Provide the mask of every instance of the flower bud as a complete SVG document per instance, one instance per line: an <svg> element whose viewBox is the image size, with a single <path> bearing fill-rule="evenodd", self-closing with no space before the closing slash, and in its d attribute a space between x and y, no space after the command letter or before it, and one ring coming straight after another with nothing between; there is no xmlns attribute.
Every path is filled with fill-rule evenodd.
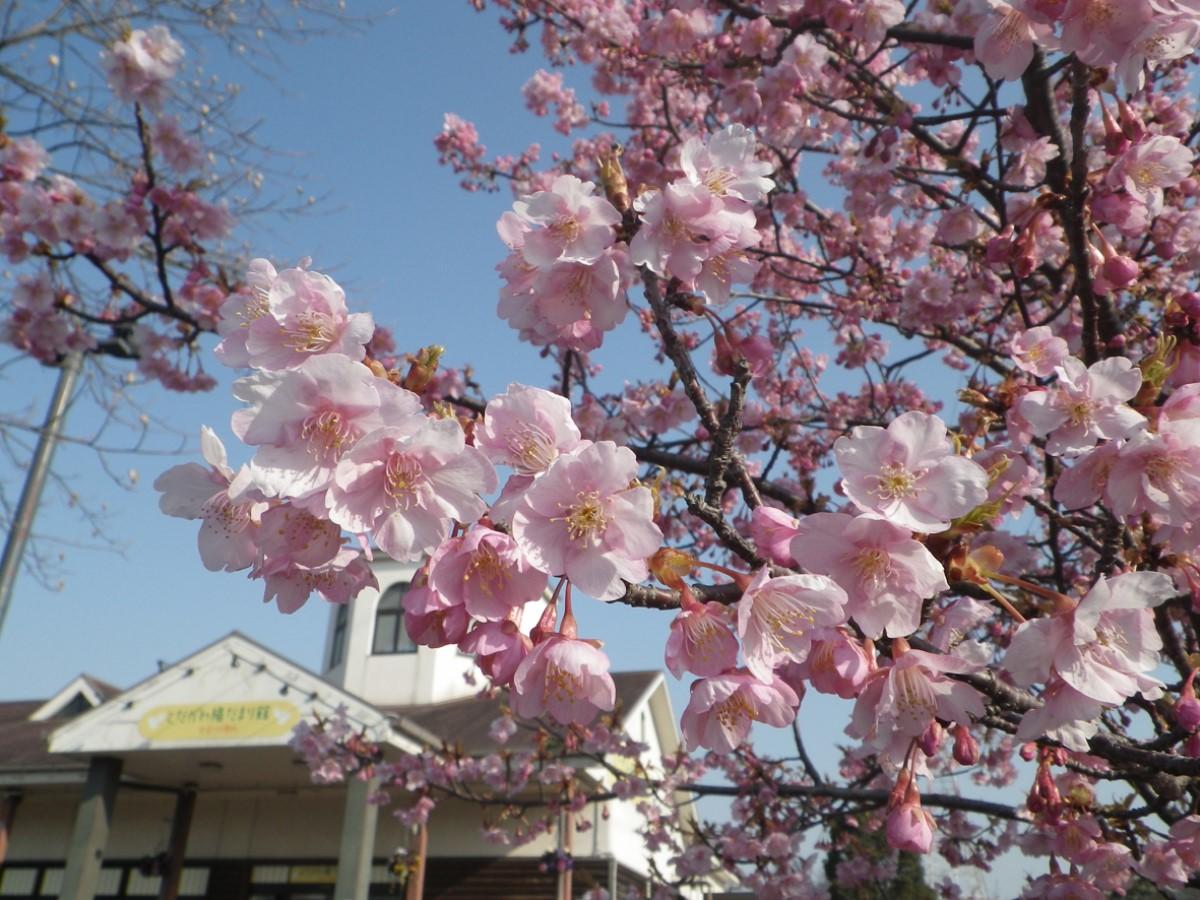
<svg viewBox="0 0 1200 900"><path fill-rule="evenodd" d="M980 749L978 743L965 725L957 724L954 728L953 758L960 764L967 766L977 764L980 758Z"/></svg>
<svg viewBox="0 0 1200 900"><path fill-rule="evenodd" d="M927 757L931 757L935 756L940 748L944 735L944 727L934 719L927 727L919 740L919 746L922 751Z"/></svg>
<svg viewBox="0 0 1200 900"><path fill-rule="evenodd" d="M921 806L919 793L914 785L910 784L906 799L889 812L886 827L886 835L889 846L896 850L917 853L927 853L931 849L933 834L933 820Z"/></svg>
<svg viewBox="0 0 1200 900"><path fill-rule="evenodd" d="M1179 701L1175 704L1174 715L1177 725L1186 732L1193 734L1200 730L1200 701L1196 696L1193 685L1198 670L1193 669L1187 677L1182 687Z"/></svg>
<svg viewBox="0 0 1200 900"><path fill-rule="evenodd" d="M1116 288L1124 288L1136 281L1140 270L1138 264L1132 259L1126 256L1118 254L1107 258L1101 269L1104 278Z"/></svg>

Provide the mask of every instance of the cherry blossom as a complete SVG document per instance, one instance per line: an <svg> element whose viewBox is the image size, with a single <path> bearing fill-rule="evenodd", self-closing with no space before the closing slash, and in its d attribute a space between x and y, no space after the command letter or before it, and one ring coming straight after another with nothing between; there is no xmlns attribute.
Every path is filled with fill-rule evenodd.
<svg viewBox="0 0 1200 900"><path fill-rule="evenodd" d="M420 402L413 394L375 377L369 369L339 354L312 357L293 370L259 372L235 382L234 395L250 405L232 414L232 430L245 443L259 448L250 464L254 484L267 495L302 500L326 490L342 457L361 437L388 422L393 431L412 432L421 426Z"/></svg>
<svg viewBox="0 0 1200 900"><path fill-rule="evenodd" d="M701 746L720 752L732 751L746 740L753 722L757 721L776 726L786 725L794 719L799 698L777 675L765 683L746 670L735 670L721 675L697 680L692 687L690 699L681 721L685 744L690 748Z"/></svg>
<svg viewBox="0 0 1200 900"><path fill-rule="evenodd" d="M623 581L637 583L647 576L646 559L661 545L662 533L653 521L653 501L648 488L629 486L636 476L637 464L632 452L609 441L600 441L569 453L561 454L527 492L512 518L513 535L533 565L552 575L565 575L581 590L601 600L615 599L624 592Z"/></svg>
<svg viewBox="0 0 1200 900"><path fill-rule="evenodd" d="M737 609L737 627L749 671L761 680L768 681L774 669L787 662L804 662L810 649L813 629L841 625L847 617L844 609L847 599L845 591L830 579L820 575L795 575L771 577L766 569L760 569L746 587Z"/></svg>
<svg viewBox="0 0 1200 900"><path fill-rule="evenodd" d="M832 513L818 513L800 521L798 532L791 542L791 555L808 571L830 576L848 595L846 610L866 636L876 638L886 631L889 637L907 636L917 630L921 621L922 601L949 588L942 568L932 554L905 529L881 519Z"/></svg>
<svg viewBox="0 0 1200 900"><path fill-rule="evenodd" d="M328 514L334 522L352 532L371 532L379 546L396 560L412 560L432 551L448 534L452 521L469 522L482 515L487 506L480 496L497 488L496 472L480 451L467 445L460 424L451 420L429 420L413 431L388 426L366 434L337 464L327 498ZM471 565L484 566L491 575L477 572L482 580L466 590L478 601L486 579L498 576L500 561L489 555L496 547L478 548L482 533L472 538Z"/></svg>
<svg viewBox="0 0 1200 900"><path fill-rule="evenodd" d="M885 428L874 426L856 426L848 437L840 437L834 446L834 454L843 476L842 485L848 497L862 510L877 513L896 525L928 533L946 530L953 518L963 515L985 500L987 495L987 477L982 468L970 460L953 454L944 424L938 417L915 411L900 415Z"/></svg>
<svg viewBox="0 0 1200 900"><path fill-rule="evenodd" d="M261 516L268 505L245 496L249 471L243 466L237 473L229 466L225 448L216 433L206 426L201 429L201 451L208 468L191 462L168 469L155 480L154 489L162 493L159 502L160 509L167 515L202 520L198 543L201 560L207 569L235 571L249 567L258 555L257 537Z"/></svg>
<svg viewBox="0 0 1200 900"><path fill-rule="evenodd" d="M521 251L524 258L530 265L544 269L558 262L594 263L614 240L613 228L620 220L620 215L606 199L594 195L595 185L570 175L562 175L554 180L551 190L538 192L514 204L514 210L521 221L530 227L524 235Z"/></svg>
<svg viewBox="0 0 1200 900"><path fill-rule="evenodd" d="M515 713L526 718L535 718L545 713L561 723L589 724L600 711L612 710L615 702L615 685L608 671L609 663L607 657L589 642L561 635L552 635L534 647L517 669L513 679L512 705Z"/></svg>
<svg viewBox="0 0 1200 900"><path fill-rule="evenodd" d="M456 602L461 601L472 616L485 621L503 621L514 611L541 596L546 587L547 575L530 565L511 536L481 525L474 525L460 538L453 539L430 572L430 584L444 596Z"/></svg>
<svg viewBox="0 0 1200 900"><path fill-rule="evenodd" d="M1135 396L1142 383L1142 373L1125 357L1114 357L1099 361L1088 368L1075 357L1068 357L1056 370L1058 381L1053 388L1030 391L1021 398L1018 411L1031 425L1036 435L1049 435L1046 445L1047 452L1054 455L1077 454L1094 446L1099 439L1113 440L1127 437L1144 425L1144 418L1125 403Z"/></svg>
<svg viewBox="0 0 1200 900"><path fill-rule="evenodd" d="M102 64L114 93L123 100L157 106L162 102L166 85L175 75L184 56L184 49L164 25L156 25L148 29L134 29L102 56Z"/></svg>

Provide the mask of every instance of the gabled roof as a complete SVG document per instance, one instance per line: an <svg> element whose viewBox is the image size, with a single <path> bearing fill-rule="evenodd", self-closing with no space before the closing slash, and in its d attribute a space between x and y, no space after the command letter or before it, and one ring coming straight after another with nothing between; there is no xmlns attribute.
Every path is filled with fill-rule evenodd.
<svg viewBox="0 0 1200 900"><path fill-rule="evenodd" d="M75 678L53 696L34 711L29 717L32 721L42 721L64 715L76 715L88 708L94 708L121 692L119 688L84 673Z"/></svg>
<svg viewBox="0 0 1200 900"><path fill-rule="evenodd" d="M293 727L303 719L328 718L337 707L345 707L349 721L374 741L395 742L397 738L383 712L322 679L318 675L235 632L203 648L59 727L50 737L51 752L86 755L197 748L222 749L288 745ZM404 744L416 748L412 742L401 738Z"/></svg>

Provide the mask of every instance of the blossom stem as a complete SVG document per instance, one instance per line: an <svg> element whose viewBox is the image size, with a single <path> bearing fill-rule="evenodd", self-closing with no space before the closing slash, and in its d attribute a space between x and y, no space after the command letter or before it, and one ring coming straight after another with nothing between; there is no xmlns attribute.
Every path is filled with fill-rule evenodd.
<svg viewBox="0 0 1200 900"><path fill-rule="evenodd" d="M1016 609L1008 598L989 584L983 582L982 589L991 597L1019 624L1025 623L1028 620ZM998 578L1001 576L992 576Z"/></svg>

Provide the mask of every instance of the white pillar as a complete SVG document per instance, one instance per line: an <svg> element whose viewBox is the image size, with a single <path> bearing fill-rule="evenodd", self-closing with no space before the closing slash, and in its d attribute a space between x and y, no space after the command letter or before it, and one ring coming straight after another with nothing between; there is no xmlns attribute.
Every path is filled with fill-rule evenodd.
<svg viewBox="0 0 1200 900"><path fill-rule="evenodd" d="M378 807L368 801L377 786L377 780L365 781L353 777L347 788L345 801L342 832L334 896L335 900L368 900L371 876Z"/></svg>
<svg viewBox="0 0 1200 900"><path fill-rule="evenodd" d="M123 760L109 757L93 757L90 764L70 844L60 900L93 900L110 829Z"/></svg>

